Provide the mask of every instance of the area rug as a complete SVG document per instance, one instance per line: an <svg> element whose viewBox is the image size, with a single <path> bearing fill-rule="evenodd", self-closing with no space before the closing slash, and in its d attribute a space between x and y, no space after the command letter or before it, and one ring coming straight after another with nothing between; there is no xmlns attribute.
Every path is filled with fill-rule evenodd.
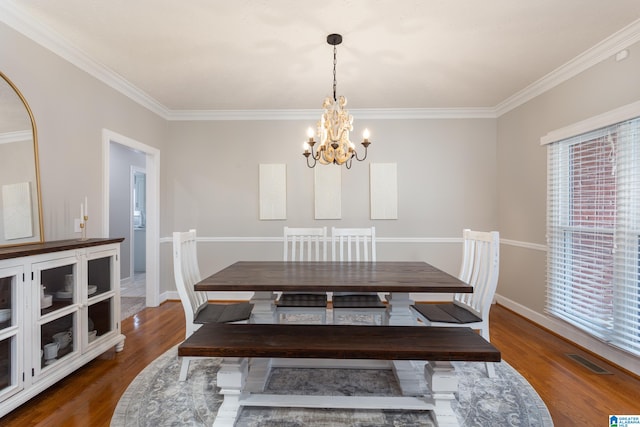
<svg viewBox="0 0 640 427"><path fill-rule="evenodd" d="M121 297L121 320L131 317L142 310L146 307L146 297Z"/></svg>
<svg viewBox="0 0 640 427"><path fill-rule="evenodd" d="M211 426L223 397L217 393L216 375L221 359L204 359L192 361L187 382L177 382L180 366L176 346L158 358L137 376L122 396L114 412L111 422L111 427L150 426ZM454 363L460 378L458 400L453 406L461 426L499 427L512 426L551 427L553 423L544 402L526 380L505 361L496 364L496 377L488 379L483 363ZM376 426L413 427L434 427L429 411L350 410L244 407L235 426L242 427L267 427L340 426L371 427ZM389 395L399 395L399 389L391 370L285 369L275 368L272 373L266 390L271 393L285 393L290 390L304 390L305 394L354 395L362 394Z"/></svg>

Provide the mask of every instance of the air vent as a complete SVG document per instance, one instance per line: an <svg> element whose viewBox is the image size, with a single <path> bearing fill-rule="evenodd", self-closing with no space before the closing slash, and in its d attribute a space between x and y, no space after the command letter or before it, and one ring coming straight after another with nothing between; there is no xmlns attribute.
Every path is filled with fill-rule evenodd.
<svg viewBox="0 0 640 427"><path fill-rule="evenodd" d="M611 375L612 373L592 362L577 354L567 354L567 356L596 374Z"/></svg>

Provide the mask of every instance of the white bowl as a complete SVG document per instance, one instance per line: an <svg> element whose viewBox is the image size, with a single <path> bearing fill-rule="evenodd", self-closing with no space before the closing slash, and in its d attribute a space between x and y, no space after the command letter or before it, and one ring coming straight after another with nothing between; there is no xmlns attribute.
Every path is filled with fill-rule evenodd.
<svg viewBox="0 0 640 427"><path fill-rule="evenodd" d="M90 343L94 341L96 339L97 335L97 330L93 330L88 332L88 342Z"/></svg>
<svg viewBox="0 0 640 427"><path fill-rule="evenodd" d="M42 297L41 298L41 309L47 308L51 306L53 297L54 296L46 294Z"/></svg>
<svg viewBox="0 0 640 427"><path fill-rule="evenodd" d="M73 292L71 291L59 291L55 294L57 298L62 299L69 299L73 297Z"/></svg>
<svg viewBox="0 0 640 427"><path fill-rule="evenodd" d="M10 309L0 309L0 322L5 322L11 319L12 310Z"/></svg>
<svg viewBox="0 0 640 427"><path fill-rule="evenodd" d="M67 331L63 331L65 332L60 332L53 335L53 341L59 344L59 349L63 349L65 348L71 343L72 339L71 332Z"/></svg>

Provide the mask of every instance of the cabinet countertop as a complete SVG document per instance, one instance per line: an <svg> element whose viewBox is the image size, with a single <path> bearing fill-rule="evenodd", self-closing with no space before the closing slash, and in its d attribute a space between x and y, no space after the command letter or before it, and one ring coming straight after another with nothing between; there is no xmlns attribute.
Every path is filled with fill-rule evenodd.
<svg viewBox="0 0 640 427"><path fill-rule="evenodd" d="M0 248L0 260L16 258L54 252L90 247L122 242L125 238L92 238L85 240L74 239L53 241L41 243Z"/></svg>

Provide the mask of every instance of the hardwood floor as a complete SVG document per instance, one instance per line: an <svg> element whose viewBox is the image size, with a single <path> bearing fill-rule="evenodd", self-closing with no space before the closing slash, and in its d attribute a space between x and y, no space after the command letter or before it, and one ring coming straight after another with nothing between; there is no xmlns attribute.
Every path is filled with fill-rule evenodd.
<svg viewBox="0 0 640 427"><path fill-rule="evenodd" d="M122 332L126 337L124 350L120 353L110 350L58 383L0 419L0 425L4 427L41 426L73 426L92 427L109 426L111 417L120 397L137 374L156 358L170 348L184 339L184 316L181 304L177 302L167 302L156 308L149 308L122 322Z"/></svg>
<svg viewBox="0 0 640 427"><path fill-rule="evenodd" d="M501 350L503 359L513 366L530 382L546 403L556 426L608 426L608 414L640 414L640 380L621 371L594 357L500 306L493 306L491 314L491 326L492 342ZM122 322L122 329L127 338L124 351L120 353L109 351L46 391L0 419L0 425L7 427L20 426L108 426L114 409L121 395L139 372L157 357L182 340L184 335L184 316L179 302L166 302L158 308L149 308ZM611 375L597 375L565 355L568 353L580 354L611 372Z"/></svg>
<svg viewBox="0 0 640 427"><path fill-rule="evenodd" d="M608 426L608 415L640 415L640 379L630 375L599 359L517 315L501 306L493 306L490 315L491 342L501 350L503 358L530 382L547 405L555 425L559 427L570 426ZM596 374L567 356L571 353L578 354L608 371L611 375Z"/></svg>

